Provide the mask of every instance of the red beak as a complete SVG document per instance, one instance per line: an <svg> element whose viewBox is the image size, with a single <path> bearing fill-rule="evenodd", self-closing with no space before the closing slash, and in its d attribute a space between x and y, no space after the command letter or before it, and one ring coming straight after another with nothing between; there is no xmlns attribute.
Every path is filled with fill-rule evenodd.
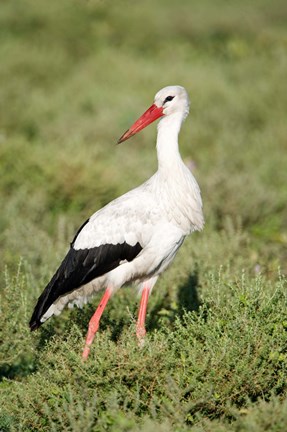
<svg viewBox="0 0 287 432"><path fill-rule="evenodd" d="M161 107L157 107L154 103L126 132L122 135L118 141L118 144L128 139L140 131L153 122L159 118L163 116L163 108Z"/></svg>

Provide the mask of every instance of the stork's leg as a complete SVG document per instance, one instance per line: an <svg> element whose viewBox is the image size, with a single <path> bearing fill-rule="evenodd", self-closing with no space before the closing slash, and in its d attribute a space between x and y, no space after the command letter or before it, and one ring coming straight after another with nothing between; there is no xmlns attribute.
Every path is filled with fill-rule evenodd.
<svg viewBox="0 0 287 432"><path fill-rule="evenodd" d="M99 326L100 319L110 297L111 297L112 291L108 288L107 288L99 304L97 309L94 314L90 320L86 339L85 345L82 356L83 359L86 360L89 354L91 345L92 343Z"/></svg>
<svg viewBox="0 0 287 432"><path fill-rule="evenodd" d="M147 306L150 290L149 286L144 286L142 293L139 310L137 325L136 330L136 334L140 344L142 344L144 337L146 333L145 324L145 320L146 316Z"/></svg>

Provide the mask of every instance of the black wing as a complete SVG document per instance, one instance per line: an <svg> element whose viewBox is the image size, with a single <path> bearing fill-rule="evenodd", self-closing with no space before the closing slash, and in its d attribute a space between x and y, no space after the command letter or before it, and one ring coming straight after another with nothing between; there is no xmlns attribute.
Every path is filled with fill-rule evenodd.
<svg viewBox="0 0 287 432"><path fill-rule="evenodd" d="M77 250L73 248L74 240L69 251L59 268L39 298L29 324L31 330L35 330L42 324L40 319L54 302L60 297L103 275L119 266L120 262L124 260L131 261L139 254L142 248L139 242L132 246L125 242L120 244L106 244L89 249L81 249Z"/></svg>

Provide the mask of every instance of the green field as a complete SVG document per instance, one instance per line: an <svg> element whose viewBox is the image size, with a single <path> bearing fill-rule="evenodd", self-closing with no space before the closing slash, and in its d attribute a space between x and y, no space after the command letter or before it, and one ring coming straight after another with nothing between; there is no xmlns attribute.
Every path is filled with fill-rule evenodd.
<svg viewBox="0 0 287 432"><path fill-rule="evenodd" d="M240 432L286 432L287 425L287 250L287 2L283 0L197 0L112 1L108 0L2 0L0 11L0 191L1 195L0 234L1 301L0 306L0 431L47 431ZM115 145L118 138L152 102L155 93L163 86L182 84L191 96L191 111L180 135L181 152L185 161L191 166L202 190L206 223L204 231L188 238L170 269L159 279L149 302L146 345L140 350L134 337L138 299L134 287L124 288L109 303L87 362L82 364L81 353L88 323L100 297L81 310L65 310L60 317L51 319L37 332L29 334L28 322L37 298L61 261L76 230L87 217L112 199L143 182L156 171L155 124L120 146Z"/></svg>

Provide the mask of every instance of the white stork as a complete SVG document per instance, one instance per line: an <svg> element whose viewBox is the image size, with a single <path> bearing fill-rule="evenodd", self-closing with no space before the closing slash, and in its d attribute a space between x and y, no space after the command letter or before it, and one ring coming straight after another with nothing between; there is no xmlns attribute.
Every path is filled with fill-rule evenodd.
<svg viewBox="0 0 287 432"><path fill-rule="evenodd" d="M145 335L145 321L148 298L159 276L172 261L187 235L203 228L204 222L202 211L202 203L199 186L190 171L183 162L178 149L178 137L182 122L189 113L189 100L186 90L180 86L168 86L158 92L151 107L123 134L118 143L123 142L159 118L157 144L158 170L152 177L140 186L119 197L95 213L80 227L71 244L67 255L39 298L30 322L30 327L33 331L53 315L58 315L67 304L81 306L87 302L88 298L100 290L106 290L96 311L90 321L83 356L84 360L88 357L93 339L98 329L101 316L110 297L122 286L133 281L137 281L141 295L136 334L141 342Z"/></svg>

